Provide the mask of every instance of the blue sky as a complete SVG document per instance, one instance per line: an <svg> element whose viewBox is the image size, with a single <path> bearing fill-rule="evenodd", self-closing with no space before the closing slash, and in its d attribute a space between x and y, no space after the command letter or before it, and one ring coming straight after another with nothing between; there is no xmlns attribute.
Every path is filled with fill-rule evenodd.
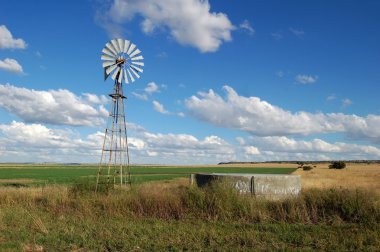
<svg viewBox="0 0 380 252"><path fill-rule="evenodd" d="M145 65L142 78L125 88L132 163L156 163L179 164L214 163L225 161L372 159L380 159L380 68L380 29L380 1L246 1L152 0L68 1L3 1L0 5L0 162L97 162L109 106L106 95L112 90L112 80L103 81L103 71L100 58L102 48L112 38L121 37L133 41L143 53Z"/></svg>

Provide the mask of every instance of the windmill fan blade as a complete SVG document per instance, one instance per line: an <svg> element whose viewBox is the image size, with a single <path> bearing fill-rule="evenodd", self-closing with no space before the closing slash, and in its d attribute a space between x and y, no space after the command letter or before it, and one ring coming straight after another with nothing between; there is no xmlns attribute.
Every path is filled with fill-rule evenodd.
<svg viewBox="0 0 380 252"><path fill-rule="evenodd" d="M127 53L128 48L130 44L130 41L129 40L125 40L123 51L123 53Z"/></svg>
<svg viewBox="0 0 380 252"><path fill-rule="evenodd" d="M139 60L143 60L144 59L143 56L140 55L140 56L135 57L130 60L134 61Z"/></svg>
<svg viewBox="0 0 380 252"><path fill-rule="evenodd" d="M132 43L129 48L127 52L128 55L130 55L130 54L136 47L136 45Z"/></svg>
<svg viewBox="0 0 380 252"><path fill-rule="evenodd" d="M117 75L120 71L120 68L117 69L119 70L114 71L114 72L111 77L114 81L115 80Z"/></svg>
<svg viewBox="0 0 380 252"><path fill-rule="evenodd" d="M145 63L141 62L132 61L131 63L135 65L144 66L144 64Z"/></svg>
<svg viewBox="0 0 380 252"><path fill-rule="evenodd" d="M117 68L118 65L116 64L112 65L110 67L106 68L106 72L108 76L115 68Z"/></svg>
<svg viewBox="0 0 380 252"><path fill-rule="evenodd" d="M124 68L123 70L124 77L125 83L129 84L127 83L129 83L126 70Z"/></svg>
<svg viewBox="0 0 380 252"><path fill-rule="evenodd" d="M120 51L119 50L120 53L123 52L124 46L124 40L122 39L117 39L118 44Z"/></svg>
<svg viewBox="0 0 380 252"><path fill-rule="evenodd" d="M134 82L135 80L130 71L129 70L128 68L127 70L128 74L131 80L131 82Z"/></svg>
<svg viewBox="0 0 380 252"><path fill-rule="evenodd" d="M101 57L102 60L106 60L113 61L115 60L115 57L107 55L108 54L103 54Z"/></svg>
<svg viewBox="0 0 380 252"><path fill-rule="evenodd" d="M105 67L104 69L104 80L106 80L108 78L109 74L107 74L106 69Z"/></svg>
<svg viewBox="0 0 380 252"><path fill-rule="evenodd" d="M141 73L143 72L143 69L140 68L133 65L130 65L130 66L132 69L137 71Z"/></svg>
<svg viewBox="0 0 380 252"><path fill-rule="evenodd" d="M106 61L102 63L103 68L106 68L112 65L116 64L116 62L114 61Z"/></svg>
<svg viewBox="0 0 380 252"><path fill-rule="evenodd" d="M112 52L115 57L117 56L117 52L114 48L112 44L109 42L106 44L106 48Z"/></svg>
<svg viewBox="0 0 380 252"><path fill-rule="evenodd" d="M111 40L111 42L117 52L118 53L122 52L121 51L119 47L118 43L116 39L112 39L114 40Z"/></svg>
<svg viewBox="0 0 380 252"><path fill-rule="evenodd" d="M136 50L132 52L132 53L128 56L132 58L133 57L141 52L139 49L136 49Z"/></svg>
<svg viewBox="0 0 380 252"><path fill-rule="evenodd" d="M116 56L111 50L106 47L104 47L102 51L102 53L108 55L112 57L115 57Z"/></svg>
<svg viewBox="0 0 380 252"><path fill-rule="evenodd" d="M122 72L123 69L120 68L118 72L118 83L122 83L123 70Z"/></svg>
<svg viewBox="0 0 380 252"><path fill-rule="evenodd" d="M134 75L138 78L140 78L140 75L132 68L130 68L130 69Z"/></svg>

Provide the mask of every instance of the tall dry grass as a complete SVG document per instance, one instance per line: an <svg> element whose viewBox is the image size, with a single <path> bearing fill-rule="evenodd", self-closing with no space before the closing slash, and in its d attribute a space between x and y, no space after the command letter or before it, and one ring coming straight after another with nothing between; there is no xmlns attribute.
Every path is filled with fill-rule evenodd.
<svg viewBox="0 0 380 252"><path fill-rule="evenodd" d="M173 183L148 183L127 189L112 190L108 192L95 194L92 190L87 192L80 188L67 188L63 186L51 186L43 188L1 188L0 193L0 209L12 207L24 209L33 212L46 212L57 217L70 215L85 218L95 219L100 216L125 217L139 218L143 217L156 218L168 220L189 220L187 219L222 221L236 221L244 223L301 223L308 224L323 223L327 224L338 223L354 223L371 224L380 222L380 210L378 196L370 192L363 190L333 189L316 189L303 191L300 197L279 201L269 201L255 198L249 195L239 195L235 190L223 184L214 184L203 189L185 186L185 180L178 180ZM80 193L75 191L80 189Z"/></svg>
<svg viewBox="0 0 380 252"><path fill-rule="evenodd" d="M335 187L340 188L351 189L349 190L362 189L371 191L376 194L380 195L380 164L362 164L348 163L346 168L341 170L331 169L328 168L328 164L317 164L316 167L309 171L303 171L302 169L298 169L294 174L301 175L302 188L306 190L315 188L320 189L333 188Z"/></svg>

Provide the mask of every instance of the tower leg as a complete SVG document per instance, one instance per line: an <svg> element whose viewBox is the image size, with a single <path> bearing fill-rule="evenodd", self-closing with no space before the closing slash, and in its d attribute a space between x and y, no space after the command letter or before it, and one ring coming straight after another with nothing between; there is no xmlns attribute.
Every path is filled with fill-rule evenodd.
<svg viewBox="0 0 380 252"><path fill-rule="evenodd" d="M130 164L127 131L127 125L125 117L124 102L125 96L123 96L122 85L115 80L114 91L110 96L112 101L105 131L100 161L99 164L96 182L95 192L99 191L101 184L107 187L112 186L113 188L117 181L117 177L120 176L120 186L126 185L131 183ZM111 169L113 169L113 173L111 176Z"/></svg>

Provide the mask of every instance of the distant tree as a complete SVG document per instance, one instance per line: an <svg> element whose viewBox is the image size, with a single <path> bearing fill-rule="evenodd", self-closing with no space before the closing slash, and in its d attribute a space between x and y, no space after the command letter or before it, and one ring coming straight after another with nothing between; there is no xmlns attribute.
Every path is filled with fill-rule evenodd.
<svg viewBox="0 0 380 252"><path fill-rule="evenodd" d="M343 161L334 161L329 165L329 169L344 169L346 167L346 163Z"/></svg>
<svg viewBox="0 0 380 252"><path fill-rule="evenodd" d="M313 167L309 165L305 165L301 168L305 171L308 171L313 169Z"/></svg>

